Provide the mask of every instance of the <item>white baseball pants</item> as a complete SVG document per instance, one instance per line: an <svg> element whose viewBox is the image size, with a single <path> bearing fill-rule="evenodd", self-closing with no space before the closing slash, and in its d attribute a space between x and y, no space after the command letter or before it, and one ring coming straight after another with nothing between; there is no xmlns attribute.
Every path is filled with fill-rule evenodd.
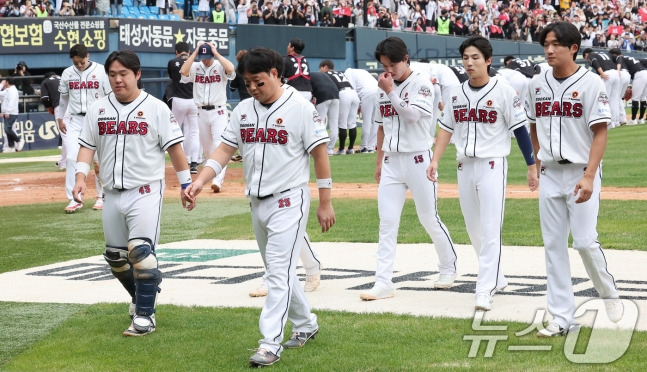
<svg viewBox="0 0 647 372"><path fill-rule="evenodd" d="M175 118L182 129L184 135L183 148L186 155L188 163L195 162L199 162L201 155L201 147L199 139L198 109L193 100L194 99L184 99L175 97L173 98L172 111Z"/></svg>
<svg viewBox="0 0 647 372"><path fill-rule="evenodd" d="M66 196L69 202L73 200L73 195L72 191L76 181L75 175L76 173L76 166L78 154L80 147L78 140L83 123L84 117L76 115L65 116L64 122L66 125L67 132L63 138L65 142L64 142L66 161L66 173L65 184ZM95 185L97 196L101 196L103 192L101 184L95 173ZM97 161L97 156L95 152L94 160ZM89 165L93 168L93 164Z"/></svg>
<svg viewBox="0 0 647 372"><path fill-rule="evenodd" d="M547 306L555 321L562 327L566 328L574 322L575 303L568 252L569 230L573 237L573 248L577 250L594 287L602 299L618 299L619 295L612 275L608 272L606 260L596 230L599 207L601 183L601 169L599 169L594 181L594 189L591 197L586 203L574 204L577 197L572 195L576 184L583 176L586 165L580 164L572 164L560 165L552 162L542 164L545 168L541 175L539 201L540 221L545 248L547 279Z"/></svg>
<svg viewBox="0 0 647 372"><path fill-rule="evenodd" d="M507 281L502 272L501 263L502 246L501 233L504 216L507 173L508 164L505 157L497 158L472 158L460 160L457 171L459 194L459 200L467 231L479 261L479 270L476 283L476 294L485 293L491 296L498 290L506 286Z"/></svg>
<svg viewBox="0 0 647 372"><path fill-rule="evenodd" d="M211 156L215 150L222 141L222 135L227 125L228 117L227 107L223 105L211 110L199 109L198 124L199 124L200 142L207 158ZM212 182L220 186L223 184L226 172L226 165L220 174L215 177Z"/></svg>
<svg viewBox="0 0 647 372"><path fill-rule="evenodd" d="M356 128L357 124L357 114L360 103L359 97L358 97L356 92L351 88L347 88L339 92L340 96L339 121L339 129L352 129Z"/></svg>
<svg viewBox="0 0 647 372"><path fill-rule="evenodd" d="M375 150L377 145L377 127L374 123L375 113L378 98L377 93L372 94L362 98L360 103L362 118L362 124L361 147L366 149Z"/></svg>
<svg viewBox="0 0 647 372"><path fill-rule="evenodd" d="M622 101L622 97L620 91L620 76L617 70L613 69L605 71L605 73L608 77L608 79L604 81L608 97L611 111L612 124L618 123L617 122L619 115L618 109L620 104L619 101Z"/></svg>
<svg viewBox="0 0 647 372"><path fill-rule="evenodd" d="M264 199L251 197L252 223L257 241L266 269L266 276L268 288L268 294L260 316L259 324L263 339L259 340L259 348L264 348L278 355L282 352L282 342L284 338L284 329L288 319L293 323L293 332L312 332L318 328L317 316L313 314L302 287L296 274L296 268L306 229L310 204L310 193L307 184Z"/></svg>
<svg viewBox="0 0 647 372"><path fill-rule="evenodd" d="M378 190L378 207L380 222L377 255L376 283L386 288L393 287L392 279L396 254L396 246L401 214L406 197L407 190L411 190L419 220L433 241L439 260L438 267L441 274L451 274L456 272L456 262L457 258L449 232L438 215L437 206L437 184L428 180L426 176L426 170L432 156L431 150L421 152L409 153L386 152L382 165L381 178Z"/></svg>
<svg viewBox="0 0 647 372"><path fill-rule="evenodd" d="M338 137L338 123L339 115L340 99L332 99L323 102L316 105L316 109L321 119L327 119L327 123L329 128L329 134L330 140L327 146L327 151L329 155L333 153L334 146L337 141Z"/></svg>

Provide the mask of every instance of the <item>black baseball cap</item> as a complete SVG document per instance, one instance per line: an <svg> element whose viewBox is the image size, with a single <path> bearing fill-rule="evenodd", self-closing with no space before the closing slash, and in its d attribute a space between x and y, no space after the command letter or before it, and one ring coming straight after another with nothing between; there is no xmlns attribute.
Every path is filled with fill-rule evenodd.
<svg viewBox="0 0 647 372"><path fill-rule="evenodd" d="M203 43L199 48L198 53L198 59L212 59L214 56L211 47L212 46L207 43Z"/></svg>

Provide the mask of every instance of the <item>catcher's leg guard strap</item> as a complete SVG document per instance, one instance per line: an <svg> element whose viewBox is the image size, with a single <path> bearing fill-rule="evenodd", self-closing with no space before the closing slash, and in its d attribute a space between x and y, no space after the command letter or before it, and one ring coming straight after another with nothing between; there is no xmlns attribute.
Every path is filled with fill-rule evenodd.
<svg viewBox="0 0 647 372"><path fill-rule="evenodd" d="M112 273L120 282L130 295L133 301L134 301L136 293L135 284L133 273L133 270L127 259L127 253L125 249L108 247L104 253L104 258L110 266Z"/></svg>
<svg viewBox="0 0 647 372"><path fill-rule="evenodd" d="M157 268L153 269L139 269L135 268L134 273L136 285L136 315L140 315L149 316L149 317L155 313L155 306L157 293L161 291L159 285L163 279L161 273Z"/></svg>

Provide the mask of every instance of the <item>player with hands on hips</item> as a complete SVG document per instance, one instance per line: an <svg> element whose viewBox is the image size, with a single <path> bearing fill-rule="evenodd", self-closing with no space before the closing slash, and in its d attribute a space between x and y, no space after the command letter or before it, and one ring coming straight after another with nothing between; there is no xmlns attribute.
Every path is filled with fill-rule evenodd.
<svg viewBox="0 0 647 372"><path fill-rule="evenodd" d="M360 294L360 299L368 301L394 297L393 274L400 217L408 188L414 199L419 220L432 239L439 258L439 278L434 284L434 288L451 288L456 276L456 255L448 229L442 222L437 212L437 184L426 179L426 170L432 155L430 148L433 142L429 128L431 124L434 98L431 83L427 77L409 68L409 57L406 44L398 37L390 37L381 41L376 47L375 56L385 71L378 76L378 106L374 115L377 126L377 154L375 178L379 184L378 193L378 208L380 220L377 258L376 281L372 289Z"/></svg>
<svg viewBox="0 0 647 372"><path fill-rule="evenodd" d="M491 78L488 73L492 60L492 46L485 37L475 36L464 41L459 48L464 68L470 79L451 90L451 97L439 119L440 126L432 159L427 170L428 180L438 182L438 164L453 134L457 151L459 200L467 231L479 261L479 269L476 285L475 309L484 311L491 310L492 296L508 285L501 268L501 258L502 248L501 233L503 222L508 163L506 157L510 153L511 143L510 132L514 133L528 166L527 177L529 189L533 192L539 186L530 137L525 126L526 120L521 99L512 87L499 78Z"/></svg>
<svg viewBox="0 0 647 372"><path fill-rule="evenodd" d="M126 336L143 336L156 330L155 311L156 298L162 278L155 252L159 239L162 202L165 186L165 151L169 155L183 190L191 183L191 176L182 146L183 134L166 103L137 88L137 80L141 77L140 60L134 52L125 50L111 53L105 62L105 71L108 75L113 93L98 100L87 109L78 142L80 147L76 164L76 181L73 191L74 199L81 204L86 188L85 181L95 152L103 165L100 176L104 186L105 202L102 212L102 219L106 248L104 256L113 274L132 297L129 312L132 324L122 333Z"/></svg>
<svg viewBox="0 0 647 372"><path fill-rule="evenodd" d="M227 80L235 79L235 69L233 64L219 53L216 47L212 42L200 42L198 47L185 61L180 70L182 77L180 81L184 83L193 83L193 99L199 111L198 116L199 136L201 144L206 156L210 156L221 141L221 136L227 124L228 111L226 106L227 96ZM216 193L222 190L226 170L226 166L221 173L212 180L211 189Z"/></svg>
<svg viewBox="0 0 647 372"><path fill-rule="evenodd" d="M604 83L600 77L576 64L575 60L581 44L581 35L576 27L566 21L548 24L540 33L539 42L543 47L550 69L534 77L529 86L529 104L526 110L530 124L533 146L540 170L539 215L546 256L547 286L547 308L554 318L547 327L538 332L539 338L564 335L578 327L574 320L575 304L568 251L569 231L572 235L573 247L579 254L595 289L604 302L608 318L613 322L619 322L623 315L623 306L613 277L609 272L596 229L599 209L602 172L601 163L607 141L607 125L611 118L609 99Z"/></svg>
<svg viewBox="0 0 647 372"><path fill-rule="evenodd" d="M295 89L282 86L281 77L284 62L279 54L269 48L253 48L239 61L237 72L242 75L253 99L244 100L233 110L230 122L222 137L222 142L207 162L196 180L185 191L181 202L190 210L195 208L198 195L208 180L219 174L237 149L242 156L245 182L245 194L250 200L252 222L256 238L264 263L269 290L259 321L262 336L257 351L249 360L251 366L271 365L280 359L283 348L301 347L318 333L317 316L312 313L303 289L298 283L296 268L309 214L310 196L308 181L310 176L309 155L313 157L319 195L317 217L323 232L328 231L336 221L331 201L332 182L326 146L329 139L325 126L313 105L300 95ZM282 345L285 325L288 319L293 323L293 331L289 340Z"/></svg>

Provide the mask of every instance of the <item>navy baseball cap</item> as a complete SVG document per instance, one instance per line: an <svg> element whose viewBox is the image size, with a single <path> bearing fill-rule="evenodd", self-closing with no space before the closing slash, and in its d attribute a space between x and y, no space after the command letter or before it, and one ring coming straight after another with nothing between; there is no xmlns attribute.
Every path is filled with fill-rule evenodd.
<svg viewBox="0 0 647 372"><path fill-rule="evenodd" d="M198 59L212 59L214 56L211 47L212 46L207 43L203 43L199 48L198 53Z"/></svg>

